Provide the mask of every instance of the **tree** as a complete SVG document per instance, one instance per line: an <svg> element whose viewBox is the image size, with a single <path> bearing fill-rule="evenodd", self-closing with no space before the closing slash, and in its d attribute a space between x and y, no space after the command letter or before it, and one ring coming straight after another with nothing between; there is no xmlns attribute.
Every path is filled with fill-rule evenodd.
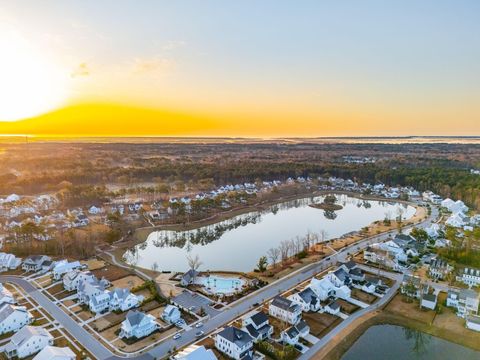
<svg viewBox="0 0 480 360"><path fill-rule="evenodd" d="M279 248L271 248L267 251L267 255L270 260L273 267L275 267L280 256L280 252Z"/></svg>
<svg viewBox="0 0 480 360"><path fill-rule="evenodd" d="M259 260L258 259L257 267L260 273L261 271L262 273L266 271L268 263L268 260L266 256L261 256Z"/></svg>
<svg viewBox="0 0 480 360"><path fill-rule="evenodd" d="M414 237L417 241L423 242L427 241L429 237L427 232L423 229L418 228L414 227L411 232L410 235Z"/></svg>
<svg viewBox="0 0 480 360"><path fill-rule="evenodd" d="M189 254L187 257L187 259L190 269L197 271L199 268L203 263L201 262L199 257L198 254L193 257L192 258Z"/></svg>

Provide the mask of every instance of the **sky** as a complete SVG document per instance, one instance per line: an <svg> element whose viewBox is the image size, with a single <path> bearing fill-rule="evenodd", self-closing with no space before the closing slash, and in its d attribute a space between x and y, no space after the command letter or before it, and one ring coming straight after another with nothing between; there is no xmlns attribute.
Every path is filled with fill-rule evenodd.
<svg viewBox="0 0 480 360"><path fill-rule="evenodd" d="M416 135L480 135L480 1L410 0L397 1L219 0L136 1L116 0L0 1L0 111L0 133L16 133L37 135L232 136L270 137L285 136L393 136Z"/></svg>

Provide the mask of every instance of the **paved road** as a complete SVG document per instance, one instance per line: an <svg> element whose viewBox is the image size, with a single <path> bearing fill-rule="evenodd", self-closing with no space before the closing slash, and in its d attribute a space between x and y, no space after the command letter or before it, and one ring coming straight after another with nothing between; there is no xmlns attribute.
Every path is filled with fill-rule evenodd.
<svg viewBox="0 0 480 360"><path fill-rule="evenodd" d="M360 250L375 242L386 241L398 231L395 230L365 239L346 248L316 263L307 266L286 277L282 278L271 284L245 297L205 323L201 330L207 334L233 320L242 314L252 309L255 304L260 303L281 293L312 277L321 271L340 262L345 261L349 254ZM68 332L78 340L97 359L124 359L124 357L116 356L64 312L54 303L25 280L12 276L0 276L0 282L10 281L23 288L53 317L66 328ZM132 355L131 358L144 360L145 359L162 358L175 348L180 348L189 344L196 340L195 334L199 329L192 329L183 333L182 337L176 341L170 338L151 349L146 353L141 355ZM426 220L416 226L428 227L437 216L437 209L433 208L432 215ZM321 349L317 342L315 349ZM381 299L388 299L388 295ZM311 354L310 350L307 354Z"/></svg>

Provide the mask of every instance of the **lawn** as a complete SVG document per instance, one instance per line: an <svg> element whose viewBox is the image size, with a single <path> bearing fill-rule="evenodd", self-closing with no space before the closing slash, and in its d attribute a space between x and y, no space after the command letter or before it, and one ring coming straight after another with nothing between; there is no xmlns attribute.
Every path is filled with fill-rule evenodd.
<svg viewBox="0 0 480 360"><path fill-rule="evenodd" d="M329 314L325 313L321 314L322 313L304 313L303 316L304 320L306 321L310 328L310 333L315 336L319 338L327 333L336 326L342 321L339 317Z"/></svg>
<svg viewBox="0 0 480 360"><path fill-rule="evenodd" d="M337 300L341 307L341 312L342 312L349 315L353 313L359 309L359 306L352 304L344 300L340 299Z"/></svg>
<svg viewBox="0 0 480 360"><path fill-rule="evenodd" d="M377 297L371 294L369 294L359 289L353 288L351 294L352 298L356 299L365 303L370 304L374 303L377 299Z"/></svg>

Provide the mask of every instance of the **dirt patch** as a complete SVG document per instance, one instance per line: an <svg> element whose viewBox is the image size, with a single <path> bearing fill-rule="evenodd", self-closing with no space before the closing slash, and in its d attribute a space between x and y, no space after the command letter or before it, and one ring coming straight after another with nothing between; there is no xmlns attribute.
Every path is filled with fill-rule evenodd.
<svg viewBox="0 0 480 360"><path fill-rule="evenodd" d="M144 283L144 280L139 277L140 276L134 275L129 275L127 276L114 281L112 281L112 285L117 288L127 288L131 290L131 289L140 285Z"/></svg>
<svg viewBox="0 0 480 360"><path fill-rule="evenodd" d="M370 304L374 303L377 299L377 297L371 294L369 294L359 289L354 288L351 292L351 296L355 299L356 299L365 303Z"/></svg>
<svg viewBox="0 0 480 360"><path fill-rule="evenodd" d="M427 324L431 324L435 316L435 311L432 310L420 309L419 302L417 301L410 302L402 295L397 295L390 302L387 306L385 310L393 314L395 314Z"/></svg>
<svg viewBox="0 0 480 360"><path fill-rule="evenodd" d="M315 336L319 338L323 336L336 326L342 321L339 317L330 314L324 313L304 313L302 318L306 321L310 328L310 333Z"/></svg>
<svg viewBox="0 0 480 360"><path fill-rule="evenodd" d="M87 265L88 269L89 270L91 271L99 269L104 267L105 266L105 262L103 260L95 259L89 259L91 260L81 261L82 264Z"/></svg>
<svg viewBox="0 0 480 360"><path fill-rule="evenodd" d="M99 269L93 270L92 273L99 279L104 277L105 278L111 282L131 275L131 273L127 270L123 268L109 264Z"/></svg>
<svg viewBox="0 0 480 360"><path fill-rule="evenodd" d="M51 294L52 295L56 295L54 294L59 293L63 291L64 291L63 285L64 284L60 283L53 286L48 289L47 288L47 292Z"/></svg>
<svg viewBox="0 0 480 360"><path fill-rule="evenodd" d="M339 299L337 300L341 307L341 312L342 312L349 315L352 314L359 309L359 306L353 304L341 299Z"/></svg>

